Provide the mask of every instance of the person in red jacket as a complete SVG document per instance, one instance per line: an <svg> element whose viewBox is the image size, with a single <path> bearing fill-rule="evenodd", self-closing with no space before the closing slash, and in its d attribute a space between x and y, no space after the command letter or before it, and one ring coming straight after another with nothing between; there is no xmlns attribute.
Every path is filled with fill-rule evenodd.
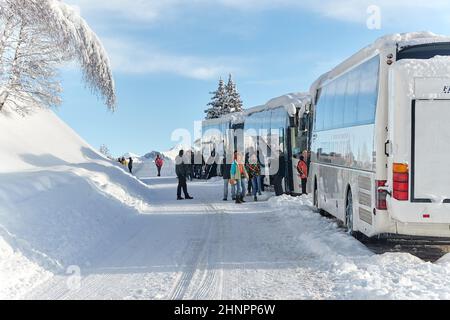
<svg viewBox="0 0 450 320"><path fill-rule="evenodd" d="M155 162L158 172L158 177L162 176L161 175L161 170L164 164L164 160L159 156L161 155L157 155Z"/></svg>
<svg viewBox="0 0 450 320"><path fill-rule="evenodd" d="M306 162L304 156L300 156L300 160L297 166L298 173L301 180L302 194L303 195L307 195L307 189L308 171L308 167Z"/></svg>

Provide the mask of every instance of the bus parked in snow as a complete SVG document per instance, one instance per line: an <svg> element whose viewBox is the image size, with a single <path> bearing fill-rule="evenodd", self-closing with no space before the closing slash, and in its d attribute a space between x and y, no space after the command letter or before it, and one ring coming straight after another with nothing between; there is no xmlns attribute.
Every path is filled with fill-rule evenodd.
<svg viewBox="0 0 450 320"><path fill-rule="evenodd" d="M298 162L298 156L302 151L307 150L309 136L308 131L309 127L308 114L311 100L309 94L289 94L271 100L265 105L245 110L243 113L227 115L217 119L205 120L202 124L202 147L204 156L219 164L225 156L230 157L236 150L245 155L252 153L258 153L266 185L272 184L271 178L279 168L284 168L283 177L283 187L285 192L291 194L300 194L300 181L296 169ZM278 153L283 154L284 163L279 163ZM232 158L227 160L232 161Z"/></svg>
<svg viewBox="0 0 450 320"><path fill-rule="evenodd" d="M314 196L314 205L340 219L351 233L362 233L369 237L386 234L439 237L450 237L450 128L448 124L450 110L450 38L427 33L412 33L384 37L362 50L317 80L312 86L313 106L311 148L310 188Z"/></svg>

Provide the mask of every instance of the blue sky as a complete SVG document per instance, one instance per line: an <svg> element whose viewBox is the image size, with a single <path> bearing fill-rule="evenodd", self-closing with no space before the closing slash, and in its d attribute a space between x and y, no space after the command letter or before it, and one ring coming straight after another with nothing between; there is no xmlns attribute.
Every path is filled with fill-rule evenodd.
<svg viewBox="0 0 450 320"><path fill-rule="evenodd" d="M204 111L210 98L209 92L216 88L219 77L226 78L231 72L236 80L246 108L262 104L272 98L291 92L307 91L316 78L358 50L385 34L425 30L450 35L450 3L441 0L415 1L399 0L395 1L335 0L313 1L303 0L96 0L69 0L65 2L79 7L82 15L102 40L111 58L118 96L118 110L113 115L83 86L79 73L74 68L65 68L61 73L64 89L64 102L57 112L64 120L95 148L105 143L115 156L130 151L141 155L152 150L165 151L177 143L170 140L172 132L179 128L193 129L193 122L204 118ZM381 30L369 30L366 22L370 15L367 10L370 5L377 5L381 11Z"/></svg>

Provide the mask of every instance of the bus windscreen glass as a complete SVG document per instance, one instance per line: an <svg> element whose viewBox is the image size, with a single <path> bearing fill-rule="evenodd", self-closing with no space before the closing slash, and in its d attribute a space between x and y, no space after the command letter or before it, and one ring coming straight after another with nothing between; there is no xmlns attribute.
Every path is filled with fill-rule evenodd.
<svg viewBox="0 0 450 320"><path fill-rule="evenodd" d="M450 43L436 43L432 44L420 45L415 46L407 47L399 51L397 55L397 60L410 59L430 59L436 56L450 56Z"/></svg>

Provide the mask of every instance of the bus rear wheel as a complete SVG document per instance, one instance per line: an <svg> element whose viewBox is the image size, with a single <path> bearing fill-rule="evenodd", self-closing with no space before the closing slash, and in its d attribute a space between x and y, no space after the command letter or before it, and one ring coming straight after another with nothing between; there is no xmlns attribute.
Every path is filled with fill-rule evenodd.
<svg viewBox="0 0 450 320"><path fill-rule="evenodd" d="M315 208L319 209L318 202L318 193L317 180L315 180L314 187L313 200L313 204Z"/></svg>
<svg viewBox="0 0 450 320"><path fill-rule="evenodd" d="M353 236L355 235L354 228L354 224L353 205L353 199L351 190L349 190L347 195L346 208L346 214L345 227L348 234Z"/></svg>

